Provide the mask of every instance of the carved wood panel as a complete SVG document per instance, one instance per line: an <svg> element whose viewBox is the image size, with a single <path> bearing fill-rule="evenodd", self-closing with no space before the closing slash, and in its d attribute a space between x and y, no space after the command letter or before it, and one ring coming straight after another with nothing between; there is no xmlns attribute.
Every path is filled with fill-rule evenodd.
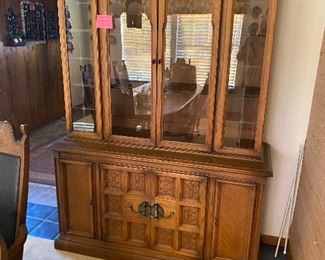
<svg viewBox="0 0 325 260"><path fill-rule="evenodd" d="M166 248L173 249L174 241L174 230L170 229L162 228L157 228L159 227L155 228L155 244L166 247Z"/></svg>
<svg viewBox="0 0 325 260"><path fill-rule="evenodd" d="M147 227L145 224L135 223L129 222L128 225L128 238L129 240L133 240L142 242L146 240Z"/></svg>
<svg viewBox="0 0 325 260"><path fill-rule="evenodd" d="M110 174L108 174L104 176L105 180L105 184L107 188L111 188L120 189L122 188L122 173L117 171L111 171Z"/></svg>
<svg viewBox="0 0 325 260"><path fill-rule="evenodd" d="M187 257L185 256L203 258L203 245L205 224L205 210L206 200L207 178L195 176L159 172L155 173L151 173L140 170L128 169L112 165L101 165L101 174L102 220L103 226L102 228L103 240L113 242L117 242L152 248L159 251L175 254L181 257ZM164 209L164 218L157 220L150 218L146 218L136 213L140 204L147 200L151 206L157 203Z"/></svg>
<svg viewBox="0 0 325 260"><path fill-rule="evenodd" d="M100 177L101 181L101 193L102 239L106 241L117 242L145 247L149 244L150 220L140 216L131 210L131 205L134 211L138 211L138 206L141 202L150 200L149 191L150 193L150 174L140 170L127 169L111 165L101 165L100 169L101 173Z"/></svg>
<svg viewBox="0 0 325 260"><path fill-rule="evenodd" d="M176 189L176 185L175 178L171 177L159 176L158 179L158 192L157 194L161 196L167 196L173 198L175 198Z"/></svg>
<svg viewBox="0 0 325 260"><path fill-rule="evenodd" d="M200 208L191 207L181 206L180 215L181 224L186 224L196 226L198 226L199 220Z"/></svg>
<svg viewBox="0 0 325 260"><path fill-rule="evenodd" d="M152 180L152 190L154 203L158 203L164 208L165 218L157 221L152 221L151 225L152 235L152 245L156 250L165 251L182 256L191 256L203 258L203 246L205 222L206 188L207 190L207 178L195 176L181 175L170 173L153 173L151 178Z"/></svg>

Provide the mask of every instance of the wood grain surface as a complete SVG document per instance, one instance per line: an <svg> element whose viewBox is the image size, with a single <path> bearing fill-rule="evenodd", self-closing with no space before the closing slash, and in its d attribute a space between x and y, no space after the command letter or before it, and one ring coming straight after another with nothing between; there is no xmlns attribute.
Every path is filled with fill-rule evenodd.
<svg viewBox="0 0 325 260"><path fill-rule="evenodd" d="M22 47L0 47L0 120L8 120L14 125L15 129L19 129L19 124L24 123L29 124L30 129L33 129L60 117L64 115L64 106L62 82L61 60L59 44L59 40L52 40L44 44L32 44ZM19 0L5 0L0 2L0 41L4 41L7 34L6 30L5 13L8 7L12 7L20 20ZM50 0L45 3L46 10L56 10L56 0Z"/></svg>

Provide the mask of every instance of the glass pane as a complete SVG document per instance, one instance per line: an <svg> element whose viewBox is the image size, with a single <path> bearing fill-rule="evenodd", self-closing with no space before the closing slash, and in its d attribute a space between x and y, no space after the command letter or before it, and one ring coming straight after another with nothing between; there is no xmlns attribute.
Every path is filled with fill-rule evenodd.
<svg viewBox="0 0 325 260"><path fill-rule="evenodd" d="M110 0L110 8L114 18L114 27L109 34L111 66L111 89L112 111L112 131L113 135L121 135L126 136L150 138L151 118L151 65L152 57L151 53L152 39L152 28L150 20L150 4L153 2L149 0L134 0L130 1Z"/></svg>
<svg viewBox="0 0 325 260"><path fill-rule="evenodd" d="M224 146L253 149L254 148L257 118L260 90L265 43L266 35L269 0L237 0L235 3L235 10L233 28L232 43L229 78L228 85L228 100L226 110L226 116L224 136Z"/></svg>
<svg viewBox="0 0 325 260"><path fill-rule="evenodd" d="M66 0L66 19L67 41L69 60L69 68L71 89L72 105L72 111L73 129L79 131L84 131L91 132L95 131L95 109L94 86L93 61L92 48L91 21L90 4L91 0L83 0L79 1L71 0Z"/></svg>
<svg viewBox="0 0 325 260"><path fill-rule="evenodd" d="M208 119L207 116L207 110L209 86L209 76L211 59L212 39L212 1L208 0L195 1L181 0L167 0L167 22L165 30L164 90L163 113L163 140L198 143L204 144L206 139Z"/></svg>

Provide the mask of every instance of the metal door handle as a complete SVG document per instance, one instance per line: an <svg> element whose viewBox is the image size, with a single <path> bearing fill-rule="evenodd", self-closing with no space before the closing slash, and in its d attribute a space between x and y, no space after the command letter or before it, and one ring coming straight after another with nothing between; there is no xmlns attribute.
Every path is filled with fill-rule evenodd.
<svg viewBox="0 0 325 260"><path fill-rule="evenodd" d="M148 201L144 201L138 205L138 210L135 210L131 204L129 206L130 210L135 213L143 217L149 218L148 217L152 218L156 220L165 219L171 218L171 217L176 214L173 212L169 212L171 213L167 216L165 216L165 212L163 208L160 204L156 203L151 205Z"/></svg>
<svg viewBox="0 0 325 260"><path fill-rule="evenodd" d="M144 217L150 217L151 213L151 206L149 202L145 201L140 204L139 204L137 212L133 207L133 205L129 205L129 207L131 210L131 211Z"/></svg>

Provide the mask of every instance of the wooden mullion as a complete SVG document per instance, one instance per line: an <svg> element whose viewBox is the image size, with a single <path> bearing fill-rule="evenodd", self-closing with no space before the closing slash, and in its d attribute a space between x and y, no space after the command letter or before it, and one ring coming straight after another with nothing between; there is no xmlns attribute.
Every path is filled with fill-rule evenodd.
<svg viewBox="0 0 325 260"><path fill-rule="evenodd" d="M102 102L103 126L103 135L104 139L108 139L112 132L112 125L111 102L111 93L110 89L111 89L110 83L111 71L110 47L109 40L109 31L106 29L99 29L99 45L101 53L100 54L100 61L101 67L100 71L101 79ZM110 7L107 1L99 1L98 12L100 14L106 14L110 13Z"/></svg>
<svg viewBox="0 0 325 260"><path fill-rule="evenodd" d="M157 120L156 135L156 145L159 145L163 138L163 82L163 77L164 61L164 57L165 43L163 39L165 39L165 32L164 27L165 29L167 15L166 12L166 0L159 0L158 9L158 39L157 37L158 45L158 59L161 59L161 64L159 64L157 72L157 100L156 104L157 109L156 116Z"/></svg>
<svg viewBox="0 0 325 260"><path fill-rule="evenodd" d="M152 203L150 204L155 203L156 189L156 182L158 177L157 177L155 172L149 172L147 173L147 177L149 180L149 187L148 192L149 202ZM149 223L150 230L149 235L149 245L151 249L154 249L155 247L156 242L155 233L155 222L154 220L150 218Z"/></svg>
<svg viewBox="0 0 325 260"><path fill-rule="evenodd" d="M95 217L96 233L96 239L101 239L102 237L102 227L103 223L102 218L102 208L102 202L103 200L102 195L102 191L103 189L101 181L102 181L101 170L100 166L97 162L95 165L95 174L94 179L95 187L94 185L95 197L95 207L96 213Z"/></svg>
<svg viewBox="0 0 325 260"><path fill-rule="evenodd" d="M253 224L250 250L251 254L250 256L253 260L258 258L261 233L261 227L262 209L261 204L262 206L264 202L264 198L265 184L256 186L256 192L255 196L256 196L255 200L254 219L255 223Z"/></svg>
<svg viewBox="0 0 325 260"><path fill-rule="evenodd" d="M223 1L222 12L221 38L220 57L219 69L218 78L218 94L217 92L218 100L215 124L215 129L214 150L216 151L221 149L223 145L223 137L225 117L225 109L228 91L227 92L228 85L228 81L230 60L230 56L231 46L233 21L234 5L234 0L229 0L227 1Z"/></svg>
<svg viewBox="0 0 325 260"><path fill-rule="evenodd" d="M272 54L274 38L275 31L275 27L277 12L277 8L278 0L271 0L270 3L268 19L267 28L267 32L264 52L262 74L260 93L256 129L255 143L254 148L257 153L260 153L262 148L263 131L264 127L266 108L268 89L270 74Z"/></svg>
<svg viewBox="0 0 325 260"><path fill-rule="evenodd" d="M215 252L217 252L218 248L217 242L218 240L219 235L220 235L218 231L219 229L219 222L218 215L220 211L221 190L221 187L219 182L217 179L213 179L214 185L213 184L214 192L213 191L214 199L213 204L214 206L212 223L212 227L214 231L212 234L211 242L212 247L211 248L211 254L212 258L215 257Z"/></svg>
<svg viewBox="0 0 325 260"><path fill-rule="evenodd" d="M213 1L213 12L212 16L213 34L212 42L211 63L211 67L210 72L209 83L208 108L208 126L206 140L206 144L211 152L213 144L214 129L214 125L216 101L216 90L218 66L218 62L219 40L220 29L221 13L221 0Z"/></svg>
<svg viewBox="0 0 325 260"><path fill-rule="evenodd" d="M99 47L98 38L98 31L96 27L97 5L97 0L91 0L91 6L92 36L93 58L94 78L95 96L96 124L96 130L98 137L98 138L102 138L102 116L101 101L100 80L100 73L99 54L99 50L98 45Z"/></svg>
<svg viewBox="0 0 325 260"><path fill-rule="evenodd" d="M159 84L157 79L158 77L157 73L158 71L157 59L158 55L158 23L157 25L158 17L158 0L150 1L150 7L151 13L150 17L152 29L151 42L152 40L152 61L156 62L152 62L151 73L151 101L152 99L151 106L151 130L150 134L153 145L157 146L157 121L158 119L157 114L157 110L158 98Z"/></svg>
<svg viewBox="0 0 325 260"><path fill-rule="evenodd" d="M215 192L216 188L215 183L215 179L211 178L209 178L207 183L206 204L205 211L205 215L207 220L205 226L205 230L204 241L206 241L204 245L204 255L207 259L211 259L212 257L213 237L214 232L210 232L211 230L215 230L216 229L214 221L216 213L214 208L215 202Z"/></svg>
<svg viewBox="0 0 325 260"><path fill-rule="evenodd" d="M63 84L64 92L65 110L66 126L66 130L69 132L73 131L72 114L71 93L70 88L69 65L67 45L66 25L65 12L65 0L58 0L57 4L58 6L59 28L60 40L61 60L62 66Z"/></svg>

